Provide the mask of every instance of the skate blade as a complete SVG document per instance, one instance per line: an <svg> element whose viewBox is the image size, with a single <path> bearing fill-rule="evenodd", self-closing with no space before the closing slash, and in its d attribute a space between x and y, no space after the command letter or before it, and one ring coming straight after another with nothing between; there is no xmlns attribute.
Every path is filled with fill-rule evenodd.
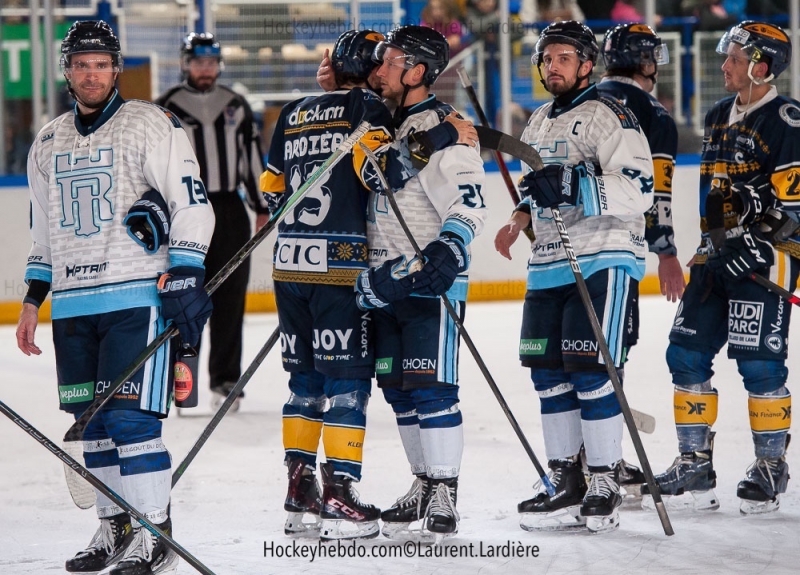
<svg viewBox="0 0 800 575"><path fill-rule="evenodd" d="M586 519L580 515L580 505L575 505L547 513L521 513L520 526L523 530L530 531L568 531L581 529L585 527L586 523Z"/></svg>
<svg viewBox="0 0 800 575"><path fill-rule="evenodd" d="M619 525L619 514L616 510L613 514L606 516L589 516L585 517L586 523L586 527L590 533L597 534L606 533L618 529Z"/></svg>
<svg viewBox="0 0 800 575"><path fill-rule="evenodd" d="M433 533L429 532L433 537L432 546L437 547L441 547L446 539L452 538L458 533L457 528L455 532L449 533Z"/></svg>
<svg viewBox="0 0 800 575"><path fill-rule="evenodd" d="M641 485L638 484L634 485L628 485L620 485L620 494L622 497L622 507L631 509L632 508L641 509L642 502Z"/></svg>
<svg viewBox="0 0 800 575"><path fill-rule="evenodd" d="M319 536L321 523L319 516L312 513L294 512L289 512L284 527L284 531L286 535L293 537L315 537ZM306 514L311 519L304 521Z"/></svg>
<svg viewBox="0 0 800 575"><path fill-rule="evenodd" d="M426 544L434 543L435 536L424 528L424 520L418 520L410 523L400 523L384 522L381 532L383 536L390 540L399 541L411 541Z"/></svg>
<svg viewBox="0 0 800 575"><path fill-rule="evenodd" d="M694 491L677 495L662 495L663 502L667 510L676 512L687 511L711 511L719 508L719 501L715 494L713 488L706 491ZM647 494L642 496L642 509L650 511L656 510L652 495Z"/></svg>
<svg viewBox="0 0 800 575"><path fill-rule="evenodd" d="M355 522L343 519L324 519L321 524L320 533L320 541L330 541L356 539L368 539L376 537L380 531L377 521Z"/></svg>
<svg viewBox="0 0 800 575"><path fill-rule="evenodd" d="M774 500L760 501L741 499L740 508L740 513L744 515L755 515L768 513L776 511L780 508L780 496L777 494Z"/></svg>
<svg viewBox="0 0 800 575"><path fill-rule="evenodd" d="M179 562L179 556L170 549L162 561L157 563L152 566L152 573L155 575L171 575L177 573L177 570Z"/></svg>

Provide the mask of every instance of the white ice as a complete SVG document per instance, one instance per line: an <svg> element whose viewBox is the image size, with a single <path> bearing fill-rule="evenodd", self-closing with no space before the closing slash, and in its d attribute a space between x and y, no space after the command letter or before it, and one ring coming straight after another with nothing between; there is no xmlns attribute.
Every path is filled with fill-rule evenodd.
<svg viewBox="0 0 800 575"><path fill-rule="evenodd" d="M748 422L747 398L734 364L723 355L717 360L714 385L721 391L715 457L721 509L703 514L670 514L675 536L665 536L656 514L624 507L619 531L602 535L523 532L518 526L517 503L532 496L536 472L465 345L461 345L461 404L465 425L465 450L459 489L460 532L448 545L459 546L517 545L538 546L538 557L507 557L309 558L271 556L265 549L292 544L283 534L285 483L281 437L281 406L287 397L286 374L281 370L278 349L274 349L246 388L247 395L240 412L226 417L174 489L172 503L175 539L217 574L340 573L490 574L494 573L703 574L789 574L800 570L800 482L793 480L778 512L762 516L741 516L735 487L754 458ZM70 501L59 460L5 417L0 417L0 575L62 573L64 561L87 544L97 525L94 510L80 511ZM664 359L668 331L676 307L657 297L642 299L642 337L626 369L626 392L631 406L656 416L656 432L642 437L653 471L662 472L677 454L672 415L672 387ZM466 326L542 464L546 464L536 397L526 371L519 366L516 354L521 302L469 305ZM44 355L27 358L16 349L13 326L0 328L0 360L3 366L0 399L58 444L72 420L57 410L54 361L49 325L44 324L36 335ZM363 500L387 507L410 487L411 479L391 411L377 392L370 403L364 462L364 478L358 487ZM197 439L210 416L176 418L174 414L165 422L165 441L177 465ZM244 365L248 364L276 325L275 315L251 315L246 318ZM363 543L363 553L392 543L381 537ZM800 370L800 356L790 358L790 389ZM208 391L203 389L197 414L210 414ZM625 459L637 461L631 441L625 438ZM182 560L179 574L196 572ZM788 462L794 467L796 449L790 448Z"/></svg>

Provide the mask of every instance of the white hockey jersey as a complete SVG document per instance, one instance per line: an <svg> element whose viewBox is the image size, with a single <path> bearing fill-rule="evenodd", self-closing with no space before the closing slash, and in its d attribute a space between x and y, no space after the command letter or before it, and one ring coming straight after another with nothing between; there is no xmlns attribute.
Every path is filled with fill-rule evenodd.
<svg viewBox="0 0 800 575"><path fill-rule="evenodd" d="M591 86L579 93L570 104L559 108L552 101L534 111L521 138L539 152L544 163L573 164L583 161L595 165L596 185L591 201L580 203L576 206L565 204L559 207L584 276L588 277L596 271L612 267L623 267L631 277L639 280L644 276L646 251L644 214L653 204L652 160L648 143L634 115L617 101L600 96L595 86ZM538 208L530 197L522 201L531 209L532 225L536 237L528 267L527 289L544 289L574 283L574 278L550 210Z"/></svg>
<svg viewBox="0 0 800 575"><path fill-rule="evenodd" d="M157 276L171 267L181 265L202 266L214 228L214 213L207 199L196 158L188 138L178 120L171 113L148 102L124 100L116 93L101 115L88 130L78 120L74 112L64 113L41 129L29 153L28 170L31 204L30 223L33 242L25 274L26 282L35 279L51 283L52 293L52 318L57 319L160 304L156 286ZM160 192L169 208L171 222L169 243L150 256L132 238L123 222L130 206L151 188Z"/></svg>
<svg viewBox="0 0 800 575"><path fill-rule="evenodd" d="M459 235L467 246L482 231L486 214L486 206L482 195L485 178L482 159L476 148L456 144L433 154L425 168L409 180L402 189L395 192L398 206L416 241L422 249L445 231ZM409 261L416 256L385 195L371 193L367 225L370 266L377 266L388 260L405 255ZM397 141L415 131L427 130L437 126L452 109L449 105L439 102L432 93L427 99L403 111L405 118L396 133ZM465 272L458 277L447 294L450 299L466 300L469 275Z"/></svg>

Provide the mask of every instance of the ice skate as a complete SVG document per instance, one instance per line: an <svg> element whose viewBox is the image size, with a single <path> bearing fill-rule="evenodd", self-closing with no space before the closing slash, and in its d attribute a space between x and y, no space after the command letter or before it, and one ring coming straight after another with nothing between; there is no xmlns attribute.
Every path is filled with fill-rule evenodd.
<svg viewBox="0 0 800 575"><path fill-rule="evenodd" d="M788 465L783 457L778 458L758 458L747 470L745 479L738 483L737 496L741 499L740 512L747 515L768 513L780 509L780 494L785 493L789 477Z"/></svg>
<svg viewBox="0 0 800 575"><path fill-rule="evenodd" d="M119 562L114 565L103 570L99 575L147 575L156 574L163 575L172 574L177 571L179 556L160 539L143 527L134 528L132 541L126 548ZM172 535L171 520L168 520L157 526L168 535Z"/></svg>
<svg viewBox="0 0 800 575"><path fill-rule="evenodd" d="M518 511L521 515L520 526L523 530L534 531L544 530L549 531L567 530L584 527L586 523L580 512L580 507L587 490L586 482L580 462L571 460L550 460L548 464L550 471L547 476L555 488L555 492L553 496L548 495L541 480L533 487L540 490L534 498L521 502L518 506Z"/></svg>
<svg viewBox="0 0 800 575"><path fill-rule="evenodd" d="M456 509L457 497L458 477L442 479L432 479L430 485L430 495L426 514L426 530L434 536L434 544L441 544L444 539L453 536L458 533L458 525L460 517Z"/></svg>
<svg viewBox="0 0 800 575"><path fill-rule="evenodd" d="M646 482L646 478L640 468L622 459L618 468L620 493L623 497L623 505L640 504L642 495L641 486Z"/></svg>
<svg viewBox="0 0 800 575"><path fill-rule="evenodd" d="M320 490L315 476L313 467L298 459L288 461L288 470L289 484L284 508L288 513L284 529L286 535L293 536L308 536L315 537L319 535L321 522L319 516L322 505Z"/></svg>
<svg viewBox="0 0 800 575"><path fill-rule="evenodd" d="M425 530L424 520L430 496L430 479L424 476L416 476L412 485L408 492L396 500L394 505L381 513L381 519L383 523L382 534L389 539L405 541L406 540L429 542L433 540L433 536Z"/></svg>
<svg viewBox="0 0 800 575"><path fill-rule="evenodd" d="M618 480L618 469L616 465L609 467L600 467L590 468L590 482L587 491L580 508L580 513L585 519L587 529L593 533L602 533L614 530L619 527L619 508L622 502Z"/></svg>
<svg viewBox="0 0 800 575"><path fill-rule="evenodd" d="M716 485L716 475L713 469L711 450L706 450L685 453L681 453L664 473L655 476L655 480L658 485L666 507L671 510L692 509L698 511L715 510L719 508L719 502L714 492ZM642 509L655 510L655 506L647 484L642 484Z"/></svg>
<svg viewBox="0 0 800 575"><path fill-rule="evenodd" d="M378 520L380 516L380 510L375 506L363 503L359 500L359 496L352 485L352 478L340 475L334 475L332 466L327 463L321 466L324 486L322 499L320 539L324 541L333 540L371 538L376 537L379 532Z"/></svg>
<svg viewBox="0 0 800 575"><path fill-rule="evenodd" d="M123 513L107 518L100 519L100 526L86 549L80 552L66 562L65 568L67 572L76 573L95 573L110 565L114 564L133 537L133 532L130 519L127 513Z"/></svg>
<svg viewBox="0 0 800 575"><path fill-rule="evenodd" d="M230 392L235 386L237 382L225 382L220 386L211 387L211 407L215 412L220 408L227 398ZM241 402L244 396L244 392L240 392L239 396L234 401L231 405L228 411L229 413L236 412L240 409Z"/></svg>

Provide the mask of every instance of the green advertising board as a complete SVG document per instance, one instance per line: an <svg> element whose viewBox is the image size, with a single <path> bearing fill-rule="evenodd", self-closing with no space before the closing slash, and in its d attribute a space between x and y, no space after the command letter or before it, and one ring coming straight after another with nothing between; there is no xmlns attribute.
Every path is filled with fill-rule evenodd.
<svg viewBox="0 0 800 575"><path fill-rule="evenodd" d="M30 30L29 24L2 24L2 41L0 45L3 62L3 90L6 99L29 99L32 95L31 51ZM71 24L70 22L60 22L54 24L53 36L54 55L60 54L60 44ZM64 81L59 69L57 58L54 58L53 67L54 74L57 74L57 82ZM43 26L39 27L43 35ZM45 71L41 70L44 77Z"/></svg>

